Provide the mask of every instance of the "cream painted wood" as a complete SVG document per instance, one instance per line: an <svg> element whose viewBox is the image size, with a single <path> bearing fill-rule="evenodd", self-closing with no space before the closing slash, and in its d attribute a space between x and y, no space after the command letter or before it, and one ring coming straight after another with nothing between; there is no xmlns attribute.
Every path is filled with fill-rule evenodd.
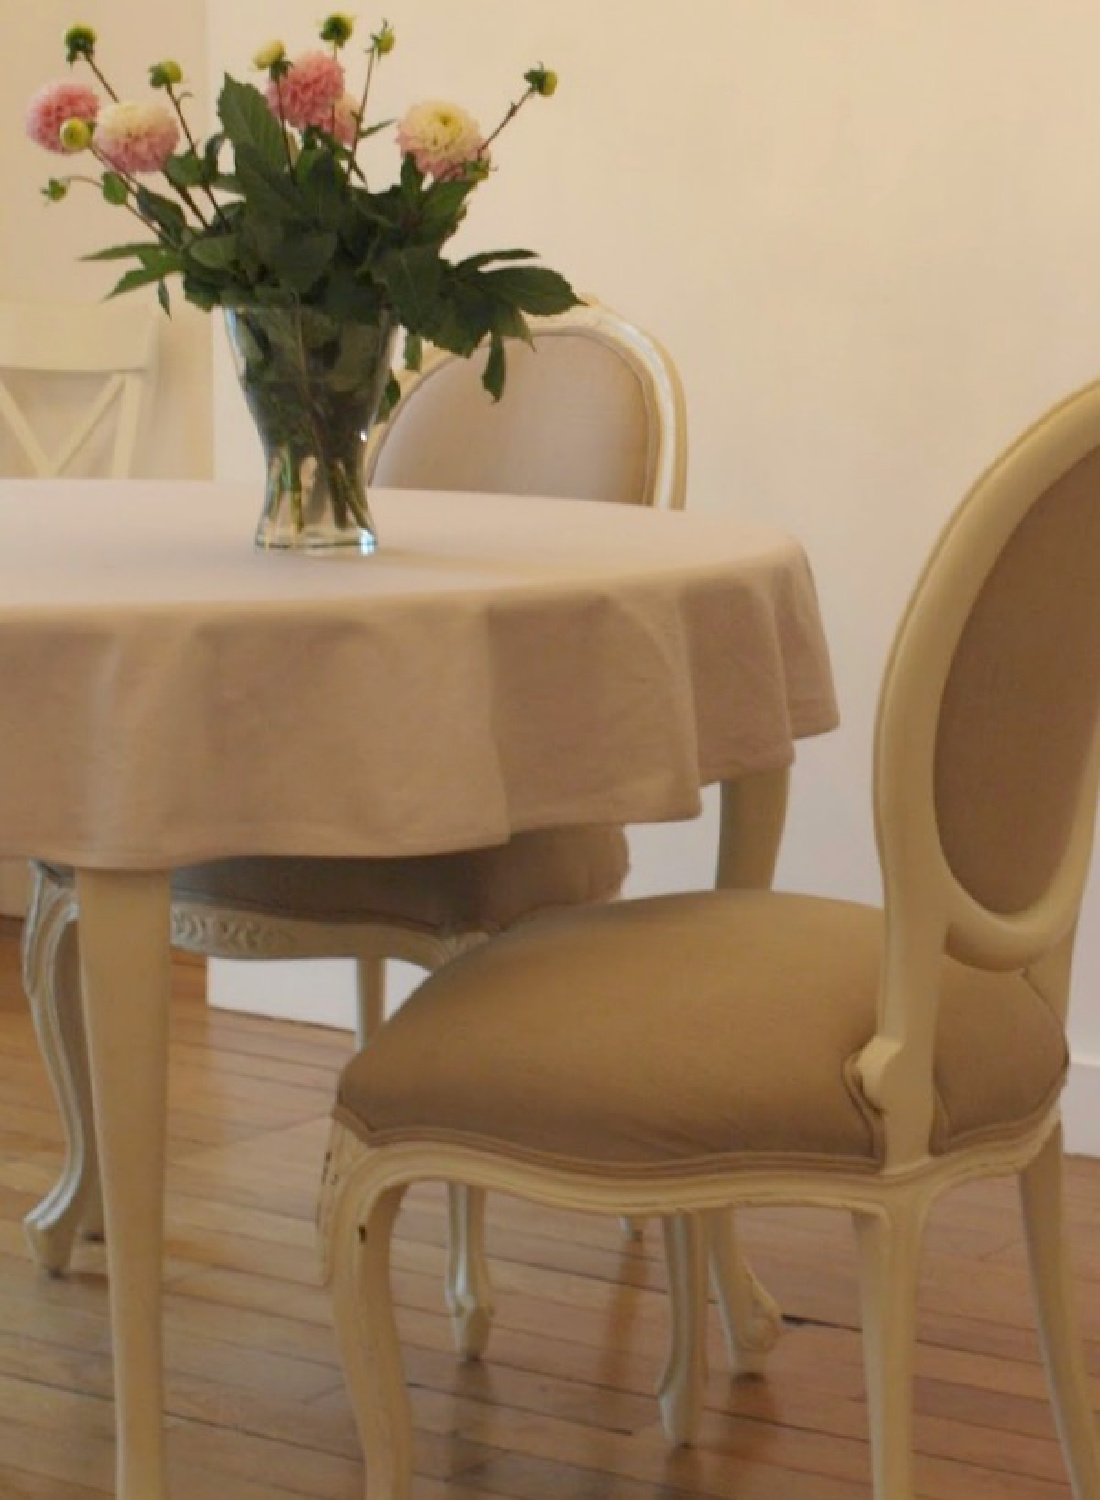
<svg viewBox="0 0 1100 1500"><path fill-rule="evenodd" d="M707 1246L706 1228L710 1216L678 1213L661 1219L669 1281L670 1335L667 1356L657 1391L662 1423L669 1440L678 1447L693 1444L701 1417L706 1375Z"/></svg>
<svg viewBox="0 0 1100 1500"><path fill-rule="evenodd" d="M384 962L395 958L431 971L488 935L477 931L456 937L378 920L329 924L265 911L255 902L236 909L213 899L174 899L171 937L179 948L209 957L240 959L352 958L357 964L357 1040L362 1046L380 1025L385 1012ZM538 359L538 347L549 341L582 360L590 345L608 353L632 375L637 432L645 441L645 462L633 504L666 509L684 508L686 475L686 421L683 393L674 364L658 342L605 307L591 302L556 317L531 320L536 350L519 349L510 360ZM65 875L40 867L36 874L37 894L26 941L45 959L28 966L30 1000L41 1032L59 1041L44 1053L58 1098L76 1089L79 1095L62 1103L69 1141L66 1165L59 1183L27 1219L27 1231L36 1258L56 1275L67 1266L79 1224L98 1226L95 1144L87 1135L91 1118L78 1038L73 1037L73 1056L64 1055L69 1034L50 1022L58 981L47 971L54 949L42 949L33 928L48 904L64 902L59 887ZM462 1249L449 1257L446 1288L457 1348L465 1358L476 1358L486 1346L491 1320L489 1281L482 1244L485 1208L475 1192L456 1193L451 1212L452 1237ZM386 484L399 487L411 482L404 465L419 462L417 436L427 424L438 440L438 412L427 412L424 398L445 374L458 375L468 387L477 386L477 367L439 350L428 353L421 371L405 376L401 400L388 422L375 430L368 463L371 476L386 462ZM553 448L553 463L568 473L571 492L600 500L598 460L609 445L635 441L635 431L608 434L588 460L564 442ZM533 488L556 494L557 476L553 468L532 469L528 477ZM444 451L441 468L414 476L444 490L453 486ZM522 387L500 406L501 416L522 415ZM491 463L479 476L482 488L509 490L505 477L494 487ZM387 458L397 439L408 446L409 460ZM60 358L63 329L51 327L58 344L48 346L49 358ZM558 414L548 409L538 414L554 434ZM0 353L3 348L3 308L0 304ZM11 314L12 331L26 334Z"/></svg>
<svg viewBox="0 0 1100 1500"><path fill-rule="evenodd" d="M25 304L0 301L0 423L7 429L36 478L63 475L94 435L113 422L113 440L107 473L110 478L131 474L144 409L151 393L161 315L158 308L144 303ZM17 401L5 376L15 372L55 375L61 377L103 377L86 408L60 439L47 448Z"/></svg>
<svg viewBox="0 0 1100 1500"><path fill-rule="evenodd" d="M81 970L96 1133L100 1146L110 1299L117 1442L116 1500L166 1500L167 1486L162 1415L164 1403L161 1302L170 949L168 945L169 887L167 874L79 870L75 887L82 915Z"/></svg>
<svg viewBox="0 0 1100 1500"><path fill-rule="evenodd" d="M364 1350L349 1350L348 1382L365 1448L368 1500L409 1493L407 1402L395 1356L391 1294L380 1250L356 1278L377 1219L387 1234L400 1193L419 1180L458 1182L569 1209L664 1218L673 1268L671 1354L660 1388L662 1415L670 1442L688 1441L702 1400L701 1321L704 1301L700 1226L743 1206L793 1204L842 1209L853 1215L859 1256L874 1500L916 1500L912 1458L912 1396L918 1268L924 1223L936 1198L972 1177L1014 1173L1019 1178L1038 1321L1074 1500L1100 1500L1100 1451L1076 1315L1063 1225L1061 1128L1057 1101L1039 1117L1009 1118L933 1153L933 1061L941 967L947 953L985 971L1022 971L1064 1025L1074 931L1089 863L1100 777L1100 714L1093 654L1074 684L1089 739L1086 761L1066 788L1073 816L1068 837L1058 842L1041 891L1021 910L994 911L963 886L948 864L933 771L943 704L963 633L976 610L1007 545L1057 484L1083 464L1100 454L1100 383L1070 398L1025 434L974 486L933 552L898 631L883 682L875 749L875 816L885 893L885 941L874 1037L857 1056L857 1081L881 1115L883 1150L856 1166L799 1151L785 1161L773 1151L755 1163L749 1150L720 1170L656 1159L651 1174L578 1162L574 1167L542 1165L530 1156L530 1142L479 1149L455 1144L425 1120L412 1138L370 1147L336 1119L319 1211L338 1327L366 1332L386 1358L368 1378ZM729 793L724 804L723 877L743 858L766 883L768 840L740 842L732 835L739 794ZM1099 586L1095 528L1079 570L1064 586L1093 599ZM1012 1046L990 1026L988 1049ZM989 669L1012 674L1012 656ZM735 975L739 954L731 948L727 962ZM476 954L463 978L476 981ZM565 942L569 919L554 928Z"/></svg>
<svg viewBox="0 0 1100 1500"><path fill-rule="evenodd" d="M1061 1128L1053 1131L1043 1147L1020 1174L1019 1183L1034 1300L1037 1306L1039 1330L1056 1422L1077 1500L1093 1500L1100 1495L1100 1453L1096 1441L1088 1372L1084 1360L1080 1334L1081 1324L1075 1308L1065 1230Z"/></svg>

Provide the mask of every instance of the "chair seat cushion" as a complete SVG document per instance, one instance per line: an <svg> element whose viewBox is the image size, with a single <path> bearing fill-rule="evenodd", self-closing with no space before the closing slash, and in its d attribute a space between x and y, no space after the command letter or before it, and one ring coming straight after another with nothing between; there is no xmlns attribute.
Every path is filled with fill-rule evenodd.
<svg viewBox="0 0 1100 1500"><path fill-rule="evenodd" d="M851 903L759 892L725 891L648 899L537 921L447 965L426 981L342 1073L336 1115L370 1145L400 1140L451 1141L541 1161L656 1173L753 1157L872 1169L884 1159L880 1120L857 1088L852 1061L873 1034L884 925L881 911ZM1018 1131L1042 1116L1056 1099L1068 1064L1063 1029L1045 1001L1022 974L989 974L945 958L936 1054L934 1151Z"/></svg>
<svg viewBox="0 0 1100 1500"><path fill-rule="evenodd" d="M183 868L173 875L173 896L283 917L331 922L361 923L376 920L450 934L472 931L496 932L537 912L611 899L620 889L628 868L627 844L621 828L603 827L550 829L518 834L505 845L445 855L387 859L256 857L224 859Z"/></svg>

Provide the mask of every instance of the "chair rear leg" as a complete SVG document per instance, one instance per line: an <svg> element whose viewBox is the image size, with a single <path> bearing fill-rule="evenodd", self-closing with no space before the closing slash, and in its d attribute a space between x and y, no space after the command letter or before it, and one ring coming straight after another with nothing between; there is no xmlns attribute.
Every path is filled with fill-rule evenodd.
<svg viewBox="0 0 1100 1500"><path fill-rule="evenodd" d="M35 1260L53 1275L61 1275L70 1265L73 1246L79 1232L88 1238L102 1238L103 1213L87 1051L82 1008L76 895L36 868L35 886L24 935L24 981L43 1059L61 1114L67 1141L65 1165L54 1187L24 1219L24 1229Z"/></svg>
<svg viewBox="0 0 1100 1500"><path fill-rule="evenodd" d="M1020 1173L1019 1183L1034 1300L1055 1417L1075 1500L1100 1500L1100 1468L1095 1421L1075 1308L1064 1218L1062 1137L1059 1125L1035 1159Z"/></svg>
<svg viewBox="0 0 1100 1500"><path fill-rule="evenodd" d="M730 1368L735 1376L757 1374L763 1370L768 1352L773 1348L782 1329L782 1315L778 1304L753 1273L740 1248L733 1210L724 1210L705 1214L705 1219L712 1283L719 1307Z"/></svg>
<svg viewBox="0 0 1100 1500"><path fill-rule="evenodd" d="M915 1353L916 1307L920 1249L926 1205L913 1194L874 1211L853 1213L860 1261L864 1358L872 1458L874 1500L915 1500L912 1445L912 1391Z"/></svg>
<svg viewBox="0 0 1100 1500"><path fill-rule="evenodd" d="M449 1245L445 1292L458 1353L466 1360L476 1360L483 1354L489 1339L494 1311L489 1270L485 1250L486 1195L484 1191L455 1183L448 1183Z"/></svg>
<svg viewBox="0 0 1100 1500"><path fill-rule="evenodd" d="M664 1429L669 1441L678 1447L694 1443L703 1407L707 1371L706 1354L707 1281L705 1229L700 1215L680 1214L662 1219L670 1299L670 1342L667 1360L657 1392Z"/></svg>

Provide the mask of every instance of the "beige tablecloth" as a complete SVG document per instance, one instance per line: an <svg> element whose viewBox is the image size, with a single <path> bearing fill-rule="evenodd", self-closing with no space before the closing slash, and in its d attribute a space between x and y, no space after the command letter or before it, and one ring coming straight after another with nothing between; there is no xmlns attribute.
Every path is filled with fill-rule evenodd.
<svg viewBox="0 0 1100 1500"><path fill-rule="evenodd" d="M31 855L89 867L150 869L232 854L390 855L435 852L498 843L517 830L570 823L648 821L693 815L702 783L789 763L795 739L832 728L837 717L812 576L798 543L780 532L697 510L683 515L577 501L379 491L372 498L383 546L375 558L323 560L253 552L250 540L259 500L255 487L199 483L2 481L0 501L0 855Z"/></svg>

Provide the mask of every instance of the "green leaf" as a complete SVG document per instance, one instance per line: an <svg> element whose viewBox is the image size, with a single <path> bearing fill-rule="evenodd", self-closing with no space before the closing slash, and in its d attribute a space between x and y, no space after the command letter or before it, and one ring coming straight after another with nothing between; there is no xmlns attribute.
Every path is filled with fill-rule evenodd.
<svg viewBox="0 0 1100 1500"><path fill-rule="evenodd" d="M537 258L537 252L522 249L497 250L476 254L466 258L456 264L455 270L460 273L466 270L479 270L495 262L527 260Z"/></svg>
<svg viewBox="0 0 1100 1500"><path fill-rule="evenodd" d="M488 358L482 374L482 385L492 396L495 401L499 401L503 392L506 374L506 357L503 339L495 331L490 334Z"/></svg>
<svg viewBox="0 0 1100 1500"><path fill-rule="evenodd" d="M144 268L135 268L125 273L108 295L111 298L161 280L161 273L155 270L148 270Z"/></svg>
<svg viewBox="0 0 1100 1500"><path fill-rule="evenodd" d="M108 170L102 177L102 193L105 200L110 204L117 206L125 205L129 196L129 190L125 180L117 173Z"/></svg>
<svg viewBox="0 0 1100 1500"><path fill-rule="evenodd" d="M280 281L293 290L304 294L324 275L331 265L336 246L336 235L330 232L319 232L289 235L284 238L273 255L269 256L269 265Z"/></svg>
<svg viewBox="0 0 1100 1500"><path fill-rule="evenodd" d="M568 282L560 274L545 267L509 267L481 273L480 283L491 296L536 315L551 315L562 312L578 304L579 300Z"/></svg>
<svg viewBox="0 0 1100 1500"><path fill-rule="evenodd" d="M400 322L411 332L430 336L439 316L438 302L442 270L435 248L422 246L390 251L379 258L374 274L389 295Z"/></svg>
<svg viewBox="0 0 1100 1500"><path fill-rule="evenodd" d="M154 242L144 241L124 244L110 247L84 255L79 258L85 261L109 261L126 258L132 255L137 255L146 250L157 247Z"/></svg>
<svg viewBox="0 0 1100 1500"><path fill-rule="evenodd" d="M239 153L242 147L247 147L271 167L286 166L286 149L282 129L263 96L253 85L241 83L226 74L217 105L217 113L235 153Z"/></svg>
<svg viewBox="0 0 1100 1500"><path fill-rule="evenodd" d="M166 315L171 316L170 300L168 290L165 282L161 280L158 285L157 292L158 301Z"/></svg>
<svg viewBox="0 0 1100 1500"><path fill-rule="evenodd" d="M192 150L169 157L164 167L165 175L174 188L186 190L201 186L207 179L207 169L205 163Z"/></svg>
<svg viewBox="0 0 1100 1500"><path fill-rule="evenodd" d="M423 354L423 338L418 334L407 333L405 341L404 352L404 364L406 369L412 371L418 371L422 368Z"/></svg>
<svg viewBox="0 0 1100 1500"><path fill-rule="evenodd" d="M172 243L178 243L189 228L186 217L181 207L171 200L144 187L140 187L137 191L135 201L138 212Z"/></svg>
<svg viewBox="0 0 1100 1500"><path fill-rule="evenodd" d="M241 191L248 201L249 207L264 215L275 215L281 220L293 217L304 219L308 214L299 189L286 172L285 165L274 167L251 146L241 145L236 152L236 175Z"/></svg>
<svg viewBox="0 0 1100 1500"><path fill-rule="evenodd" d="M236 260L238 252L238 241L235 235L226 235L198 238L191 243L187 252L190 258L205 268L218 270L227 268Z"/></svg>
<svg viewBox="0 0 1100 1500"><path fill-rule="evenodd" d="M298 162L298 175L301 197L315 222L323 228L334 230L339 226L345 204L345 184L343 174L331 153L326 151L314 151L302 154Z"/></svg>

